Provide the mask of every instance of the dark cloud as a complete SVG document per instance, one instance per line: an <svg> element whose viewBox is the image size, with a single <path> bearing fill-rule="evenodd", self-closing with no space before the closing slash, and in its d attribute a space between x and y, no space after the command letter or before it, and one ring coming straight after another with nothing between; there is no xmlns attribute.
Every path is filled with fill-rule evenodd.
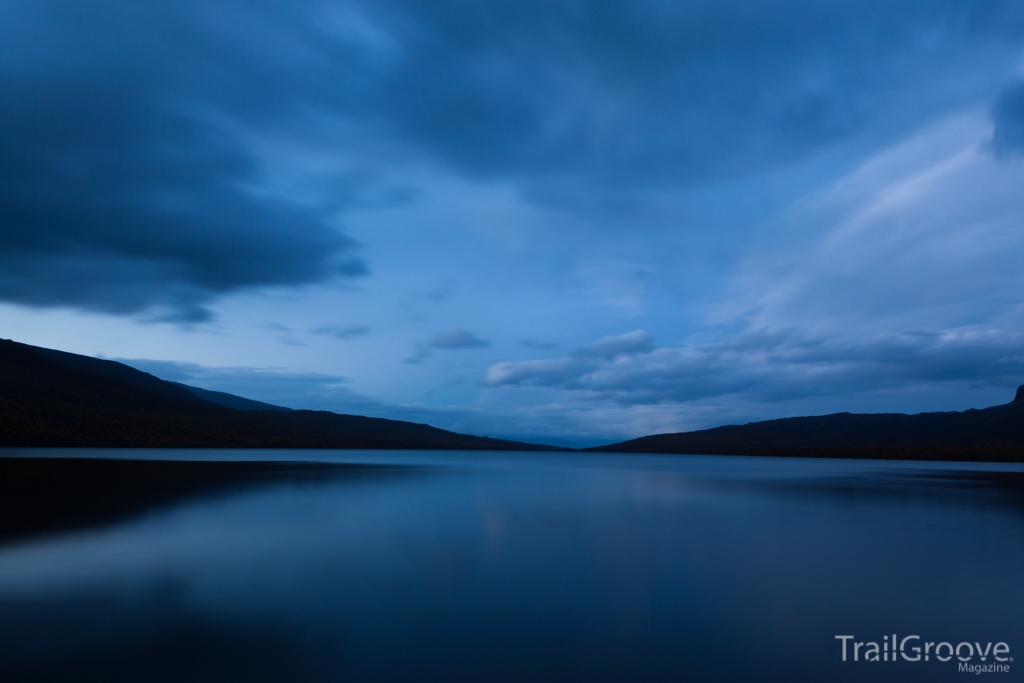
<svg viewBox="0 0 1024 683"><path fill-rule="evenodd" d="M448 327L440 332L431 339L430 346L437 349L452 350L478 348L489 347L489 342L478 338L467 330L456 327Z"/></svg>
<svg viewBox="0 0 1024 683"><path fill-rule="evenodd" d="M606 339L564 357L513 363L496 363L490 367L482 384L493 387L514 385L555 387L579 393L582 398L614 401L621 404L632 405L695 401L733 394L755 402L775 402L928 383L971 382L1015 387L1024 377L1024 336L995 330L949 332L907 331L856 342L814 335L794 329L748 331L728 341L673 348L650 348L650 338L641 331ZM594 349L617 349L614 355L595 353Z"/></svg>
<svg viewBox="0 0 1024 683"><path fill-rule="evenodd" d="M520 175L537 197L600 201L605 195L587 189L700 181L798 159L831 143L857 137L884 139L934 114L935 107L954 106L978 96L1012 66L1024 29L1024 9L1016 2L810 2L704 2L676 3L620 1L585 3L551 1L406 3L395 0L377 4L371 15L398 38L402 57L390 63L367 100L385 126L466 172L486 176Z"/></svg>
<svg viewBox="0 0 1024 683"><path fill-rule="evenodd" d="M1020 84L1012 88L1005 90L993 108L993 146L997 154L1024 153L1024 84Z"/></svg>
<svg viewBox="0 0 1024 683"><path fill-rule="evenodd" d="M39 306L68 305L132 314L156 305L169 319L200 320L208 316L202 305L214 296L242 288L299 285L335 277L363 275L366 266L353 255L354 242L337 231L324 211L276 195L266 187L259 163L239 138L208 115L222 103L204 93L199 82L231 60L228 53L205 62L196 55L217 50L217 38L182 29L159 3L148 9L121 3L100 3L78 27L71 4L42 1L27 20L37 39L51 41L45 53L16 54L23 41L10 34L23 27L9 25L3 40L11 40L0 74L0 104L0 299ZM243 78L234 84L234 93L250 84Z"/></svg>
<svg viewBox="0 0 1024 683"><path fill-rule="evenodd" d="M156 306L164 316L201 321L210 298L243 288L298 285L367 272L335 222L346 206L408 200L411 190L378 187L390 169L424 164L477 178L506 178L534 201L630 213L645 203L630 198L634 192L721 179L803 159L833 145L878 145L941 111L987 95L1013 65L1024 34L1024 5L996 0L816 2L700 2L521 0L408 2L401 0L166 2L37 0L0 11L0 299L41 306L68 305L131 314ZM283 190L274 176L295 159L267 149L273 139L294 142L292 156L312 149L351 159L354 169L318 179L303 197ZM1016 145L1012 98L997 113L997 145Z"/></svg>
<svg viewBox="0 0 1024 683"><path fill-rule="evenodd" d="M288 201L260 195L245 185L258 185L258 170L246 151L208 126L185 115L173 115L144 100L147 95L100 83L41 92L35 84L7 85L0 114L0 298L36 305L74 305L128 314L158 303L179 311L187 318L202 317L201 304L215 295L244 287L305 284L330 277L362 275L366 267L350 254L354 243L331 227L323 216Z"/></svg>

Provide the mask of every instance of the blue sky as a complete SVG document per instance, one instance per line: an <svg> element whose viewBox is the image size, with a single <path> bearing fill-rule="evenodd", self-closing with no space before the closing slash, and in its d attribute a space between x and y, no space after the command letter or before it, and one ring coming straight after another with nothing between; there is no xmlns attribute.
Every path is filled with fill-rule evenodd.
<svg viewBox="0 0 1024 683"><path fill-rule="evenodd" d="M38 1L0 7L0 337L126 361L160 376L283 405L411 419L472 433L583 444L767 418L838 411L951 410L1007 402L1024 371L1024 1L803 2L335 1Z"/></svg>

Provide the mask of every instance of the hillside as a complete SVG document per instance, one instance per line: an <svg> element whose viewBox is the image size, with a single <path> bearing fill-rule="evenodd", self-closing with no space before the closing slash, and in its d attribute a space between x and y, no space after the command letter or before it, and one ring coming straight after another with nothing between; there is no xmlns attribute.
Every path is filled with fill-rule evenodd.
<svg viewBox="0 0 1024 683"><path fill-rule="evenodd" d="M852 458L1005 461L1024 461L1024 385L1011 403L978 410L913 414L857 414L843 413L814 417L795 417L681 433L653 435L587 450L611 452L790 456Z"/></svg>
<svg viewBox="0 0 1024 683"><path fill-rule="evenodd" d="M166 381L118 363L0 340L0 447L136 447L446 449L469 450L559 450L551 447L459 434L416 423L319 411L284 409L217 392L210 392Z"/></svg>

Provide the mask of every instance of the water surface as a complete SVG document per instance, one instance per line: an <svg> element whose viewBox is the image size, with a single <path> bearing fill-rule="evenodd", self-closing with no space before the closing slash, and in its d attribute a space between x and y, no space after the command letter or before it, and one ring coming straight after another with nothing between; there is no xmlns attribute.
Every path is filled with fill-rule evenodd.
<svg viewBox="0 0 1024 683"><path fill-rule="evenodd" d="M0 681L936 681L961 679L956 662L841 662L839 634L882 644L884 636L920 634L922 641L1007 643L1013 656L1024 644L1024 466L1005 465L600 454L332 451L7 450L4 457L107 459L99 483L77 472L57 487L21 469L5 469L6 525L0 531ZM987 674L998 680L1022 680L1015 663L1009 673Z"/></svg>

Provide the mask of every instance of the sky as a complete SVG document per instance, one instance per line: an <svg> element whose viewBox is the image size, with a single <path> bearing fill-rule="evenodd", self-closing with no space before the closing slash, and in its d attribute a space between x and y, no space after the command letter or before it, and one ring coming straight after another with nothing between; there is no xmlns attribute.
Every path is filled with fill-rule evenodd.
<svg viewBox="0 0 1024 683"><path fill-rule="evenodd" d="M418 421L469 433L578 446L805 413L958 410L1009 402L1024 372L1024 0L803 1L321 0L36 0L0 3L0 337L129 363L160 377L281 405Z"/></svg>

